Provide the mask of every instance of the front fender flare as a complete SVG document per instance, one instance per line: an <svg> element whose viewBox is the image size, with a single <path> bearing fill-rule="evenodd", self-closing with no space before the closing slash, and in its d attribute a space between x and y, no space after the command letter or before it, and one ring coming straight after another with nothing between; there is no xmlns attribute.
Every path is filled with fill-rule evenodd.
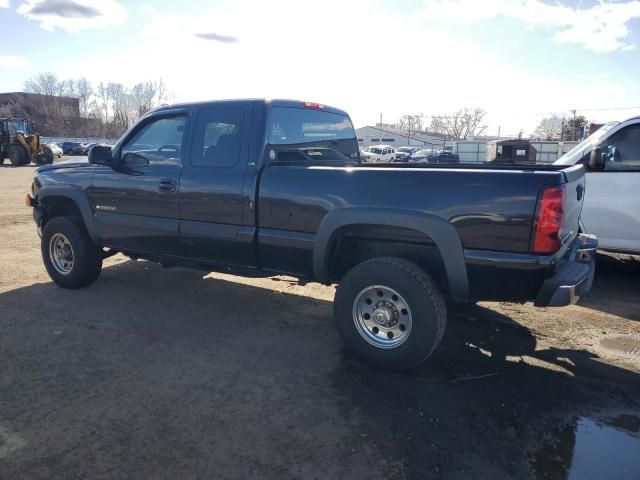
<svg viewBox="0 0 640 480"><path fill-rule="evenodd" d="M454 301L463 302L468 300L469 292L469 285L462 243L454 226L449 222L434 215L398 209L386 209L362 207L348 207L330 212L323 219L317 231L313 254L314 275L317 281L326 284L330 282L328 258L328 250L336 232L343 227L353 225L378 225L407 228L418 231L431 239L440 252L446 272L450 293Z"/></svg>
<svg viewBox="0 0 640 480"><path fill-rule="evenodd" d="M47 198L58 197L66 198L74 202L80 212L86 229L94 243L99 244L99 238L97 234L97 230L93 220L93 213L86 193L81 187L74 185L44 185L38 193L38 203L41 204L46 201Z"/></svg>

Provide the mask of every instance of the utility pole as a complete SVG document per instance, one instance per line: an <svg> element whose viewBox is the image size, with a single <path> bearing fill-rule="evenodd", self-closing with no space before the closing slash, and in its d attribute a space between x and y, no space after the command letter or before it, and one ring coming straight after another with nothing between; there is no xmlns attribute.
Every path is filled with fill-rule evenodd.
<svg viewBox="0 0 640 480"><path fill-rule="evenodd" d="M575 109L570 111L573 113L573 140L576 141L577 141L577 134L576 115L576 111Z"/></svg>
<svg viewBox="0 0 640 480"><path fill-rule="evenodd" d="M501 128L500 124L498 128L498 132L497 137L499 141L500 139L501 132Z"/></svg>
<svg viewBox="0 0 640 480"><path fill-rule="evenodd" d="M380 127L383 127L383 115L381 111L380 116Z"/></svg>

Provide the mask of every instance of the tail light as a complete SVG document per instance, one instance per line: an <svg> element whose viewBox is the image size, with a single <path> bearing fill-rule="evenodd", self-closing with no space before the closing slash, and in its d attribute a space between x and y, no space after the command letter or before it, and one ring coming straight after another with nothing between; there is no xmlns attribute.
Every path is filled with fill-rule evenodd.
<svg viewBox="0 0 640 480"><path fill-rule="evenodd" d="M324 105L314 102L305 102L304 104L306 108L320 110L320 109L324 109Z"/></svg>
<svg viewBox="0 0 640 480"><path fill-rule="evenodd" d="M549 187L544 190L539 203L535 227L533 243L533 251L536 253L554 253L561 247L560 231L564 214L563 209L564 189L561 187Z"/></svg>

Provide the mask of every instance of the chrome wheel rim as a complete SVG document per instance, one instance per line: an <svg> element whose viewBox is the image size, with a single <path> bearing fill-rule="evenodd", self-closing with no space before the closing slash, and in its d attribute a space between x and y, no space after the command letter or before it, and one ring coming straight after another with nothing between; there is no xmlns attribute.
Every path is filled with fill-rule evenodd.
<svg viewBox="0 0 640 480"><path fill-rule="evenodd" d="M353 304L353 319L357 330L366 341L375 347L385 349L397 348L405 342L411 333L412 325L412 314L408 302L397 292L391 288L379 285L373 285L362 290L356 297Z"/></svg>
<svg viewBox="0 0 640 480"><path fill-rule="evenodd" d="M49 244L49 254L51 263L57 272L63 275L67 275L72 271L74 262L74 255L72 246L66 236L60 233L56 233L51 238Z"/></svg>

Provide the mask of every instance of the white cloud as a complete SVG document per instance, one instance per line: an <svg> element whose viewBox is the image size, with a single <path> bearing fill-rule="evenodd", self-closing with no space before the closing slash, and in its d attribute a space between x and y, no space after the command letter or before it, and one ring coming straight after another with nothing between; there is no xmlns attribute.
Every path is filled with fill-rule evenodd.
<svg viewBox="0 0 640 480"><path fill-rule="evenodd" d="M9 8L9 0L0 0L0 8Z"/></svg>
<svg viewBox="0 0 640 480"><path fill-rule="evenodd" d="M7 67L21 67L27 65L28 61L24 57L17 55L0 55L0 66Z"/></svg>
<svg viewBox="0 0 640 480"><path fill-rule="evenodd" d="M17 12L29 19L37 21L43 29L52 31L57 28L68 31L76 31L118 25L125 21L128 15L127 10L116 0L27 0L17 8Z"/></svg>
<svg viewBox="0 0 640 480"><path fill-rule="evenodd" d="M621 2L602 2L588 8L573 8L557 3L552 4L537 0L423 0L424 5L423 18L432 21L451 23L474 23L500 16L516 19L534 27L551 27L560 30L554 37L559 43L569 42L581 45L585 48L598 52L608 52L624 48L630 45L624 41L629 35L628 22L636 18L640 18L640 0Z"/></svg>

